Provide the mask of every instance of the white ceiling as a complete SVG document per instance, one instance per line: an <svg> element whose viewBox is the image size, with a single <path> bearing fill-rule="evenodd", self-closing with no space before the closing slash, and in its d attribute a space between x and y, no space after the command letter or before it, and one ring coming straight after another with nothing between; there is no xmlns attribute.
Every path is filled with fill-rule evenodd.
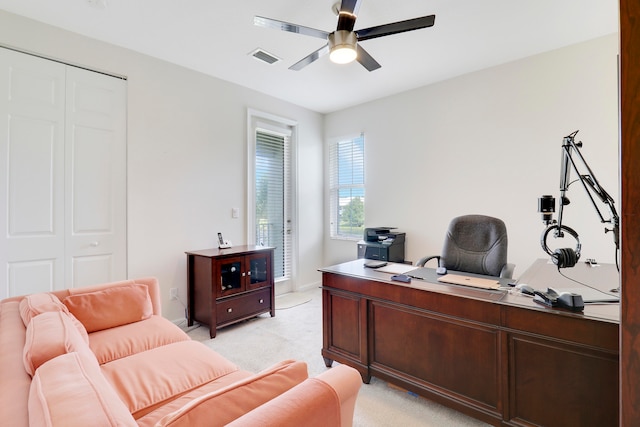
<svg viewBox="0 0 640 427"><path fill-rule="evenodd" d="M322 113L330 112L463 74L605 35L618 32L618 0L362 0L355 30L431 14L437 15L433 27L362 42L362 46L383 66L370 73L356 62L345 65L332 64L326 55L300 71L292 71L287 68L326 43L322 39L253 26L254 14L331 32L335 29L336 19L331 10L333 0L0 0L1 9L171 62L247 87ZM272 65L261 62L248 55L258 47L283 60Z"/></svg>

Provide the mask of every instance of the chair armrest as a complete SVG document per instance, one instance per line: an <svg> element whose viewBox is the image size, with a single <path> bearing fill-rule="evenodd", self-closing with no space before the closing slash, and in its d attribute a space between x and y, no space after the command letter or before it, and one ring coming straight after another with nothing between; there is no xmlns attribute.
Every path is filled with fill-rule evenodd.
<svg viewBox="0 0 640 427"><path fill-rule="evenodd" d="M438 267L440 264L440 255L435 255L431 256L427 256L420 259L416 262L416 266L423 267L424 267L427 262L432 259L437 259L438 261Z"/></svg>
<svg viewBox="0 0 640 427"><path fill-rule="evenodd" d="M362 379L358 371L345 365L337 365L313 378L308 379L282 394L231 422L227 427L323 427L329 425L339 425L343 427L352 427L356 398L362 383Z"/></svg>
<svg viewBox="0 0 640 427"><path fill-rule="evenodd" d="M509 279L513 278L514 268L515 270L515 264L512 263L508 263L503 266L500 275L501 278L509 278Z"/></svg>

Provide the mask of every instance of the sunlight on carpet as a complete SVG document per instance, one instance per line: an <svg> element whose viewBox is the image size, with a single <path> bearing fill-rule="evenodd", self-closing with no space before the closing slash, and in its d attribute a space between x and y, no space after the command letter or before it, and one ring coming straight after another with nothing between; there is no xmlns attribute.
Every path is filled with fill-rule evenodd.
<svg viewBox="0 0 640 427"><path fill-rule="evenodd" d="M310 301L312 297L309 293L295 292L283 294L275 297L275 306L276 310L286 309L294 307L299 305L304 304Z"/></svg>

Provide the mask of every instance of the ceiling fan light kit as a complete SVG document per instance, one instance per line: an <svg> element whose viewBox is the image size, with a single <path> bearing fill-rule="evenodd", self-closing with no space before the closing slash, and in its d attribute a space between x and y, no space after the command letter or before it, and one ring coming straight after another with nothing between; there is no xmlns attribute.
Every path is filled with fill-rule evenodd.
<svg viewBox="0 0 640 427"><path fill-rule="evenodd" d="M433 26L435 21L435 15L431 15L353 31L361 0L342 0L339 5L333 5L333 10L338 12L338 21L336 30L330 33L325 31L264 17L254 16L254 25L266 28L270 28L320 38L326 40L326 44L288 68L298 71L328 53L332 62L341 64L345 64L356 60L369 71L374 71L382 66L357 42Z"/></svg>
<svg viewBox="0 0 640 427"><path fill-rule="evenodd" d="M356 59L357 55L356 47L357 39L355 33L343 30L339 30L332 33L328 36L328 41L331 61L338 64L344 64L349 63Z"/></svg>

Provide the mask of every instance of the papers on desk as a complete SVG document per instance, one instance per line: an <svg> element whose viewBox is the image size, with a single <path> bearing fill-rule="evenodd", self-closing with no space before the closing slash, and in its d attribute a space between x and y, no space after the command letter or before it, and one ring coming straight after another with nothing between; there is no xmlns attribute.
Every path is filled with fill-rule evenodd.
<svg viewBox="0 0 640 427"><path fill-rule="evenodd" d="M409 264L392 263L388 263L388 264L382 267L376 268L376 271L388 273L393 274L404 274L410 271L415 269L416 267Z"/></svg>
<svg viewBox="0 0 640 427"><path fill-rule="evenodd" d="M480 278L467 276L451 274L447 274L436 279L440 282L462 285L482 288L487 289L498 289L500 286L500 282L496 280Z"/></svg>

